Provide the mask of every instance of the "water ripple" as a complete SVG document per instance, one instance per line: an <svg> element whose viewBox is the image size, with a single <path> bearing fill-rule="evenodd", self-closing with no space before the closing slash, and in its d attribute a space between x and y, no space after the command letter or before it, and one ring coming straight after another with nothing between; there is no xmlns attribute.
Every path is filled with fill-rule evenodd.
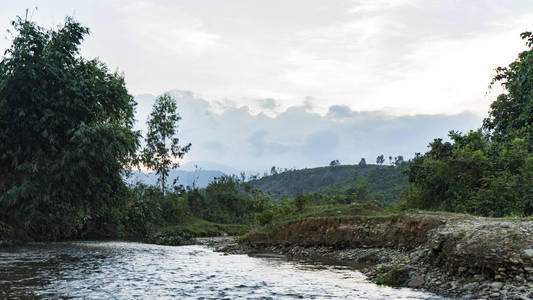
<svg viewBox="0 0 533 300"><path fill-rule="evenodd" d="M378 286L367 281L361 273L345 267L298 263L276 258L258 258L241 255L222 255L202 246L189 246L177 247L119 242L77 242L65 243L36 244L0 252L0 297L64 298L79 299L130 299L134 298L167 299L322 299L443 299L433 295L407 289L396 289Z"/></svg>

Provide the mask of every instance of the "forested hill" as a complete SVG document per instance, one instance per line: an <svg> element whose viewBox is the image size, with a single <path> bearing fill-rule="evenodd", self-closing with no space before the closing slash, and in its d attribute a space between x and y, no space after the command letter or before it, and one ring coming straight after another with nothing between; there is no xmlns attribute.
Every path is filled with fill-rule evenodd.
<svg viewBox="0 0 533 300"><path fill-rule="evenodd" d="M402 165L396 166L389 166L367 165L363 167L356 165L342 165L296 170L292 170L268 176L255 180L251 180L250 183L253 187L271 195L278 200L285 198L291 198L298 194L318 193L325 194L342 194L346 195L355 193L361 189L366 189L368 196L366 200L377 200L378 202L389 203L395 201L400 195L407 185L407 178L402 172L408 164L404 163Z"/></svg>

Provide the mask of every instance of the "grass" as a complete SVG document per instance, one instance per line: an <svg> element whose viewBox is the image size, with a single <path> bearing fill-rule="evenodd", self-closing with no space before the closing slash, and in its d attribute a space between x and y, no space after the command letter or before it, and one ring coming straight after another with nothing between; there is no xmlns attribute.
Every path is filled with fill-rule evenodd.
<svg viewBox="0 0 533 300"><path fill-rule="evenodd" d="M382 218L397 215L403 212L407 212L412 215L422 215L441 216L463 218L482 218L487 220L500 221L533 221L533 216L527 217L486 218L473 216L468 214L451 212L437 211L419 210L415 209L403 210L396 207L380 207L371 203L353 203L350 204L307 205L301 210L292 209L285 213L280 213L274 214L271 222L267 225L254 228L251 232L267 234L275 231L284 226L294 222L308 218L338 218L358 216L363 216L369 218Z"/></svg>
<svg viewBox="0 0 533 300"><path fill-rule="evenodd" d="M193 238L198 237L220 236L227 235L244 235L248 230L250 226L238 224L224 224L212 222L200 218L189 216L182 223L164 227L158 230L158 233L152 235L148 240L149 242L157 244L168 245L185 245L194 243Z"/></svg>
<svg viewBox="0 0 533 300"><path fill-rule="evenodd" d="M477 218L486 220L491 221L507 221L511 222L516 221L533 221L533 216L523 217L518 216L496 217L485 217L472 215L465 213L438 211L421 210L415 209L409 209L408 212L414 215L436 215L441 216L460 217Z"/></svg>
<svg viewBox="0 0 533 300"><path fill-rule="evenodd" d="M184 223L176 226L181 228L185 231L189 232L198 237L215 236L221 236L225 234L230 235L241 235L248 231L249 227L248 225L236 224L226 224L211 222L200 218L194 217L188 217Z"/></svg>
<svg viewBox="0 0 533 300"><path fill-rule="evenodd" d="M304 207L301 211L293 210L286 214L276 214L273 218L270 224L253 229L253 232L260 233L270 233L290 223L308 218L337 218L357 216L363 216L371 218L380 217L386 217L400 213L392 208L383 208L371 203L353 203L351 204L340 204L318 205L311 205Z"/></svg>

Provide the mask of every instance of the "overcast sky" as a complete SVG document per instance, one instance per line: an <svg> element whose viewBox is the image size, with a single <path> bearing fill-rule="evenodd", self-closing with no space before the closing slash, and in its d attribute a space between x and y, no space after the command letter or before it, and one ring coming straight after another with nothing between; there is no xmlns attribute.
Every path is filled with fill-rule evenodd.
<svg viewBox="0 0 533 300"><path fill-rule="evenodd" d="M295 146L285 145L291 138L273 129L261 129L257 120L268 116L270 124L292 124L304 138L330 139L330 157L351 151L353 156L374 155L379 151L366 145L344 145L348 127L328 127L340 142L324 133L326 128L317 128L294 120L288 123L277 121L295 111L333 122L349 123L333 117L336 113L374 117L364 120L376 122L396 116L398 120L416 116L428 121L433 131L418 137L429 142L435 132L447 132L454 123L445 122L454 118L468 121L456 123L460 130L473 129L486 114L490 103L497 96L498 89L489 93L487 88L495 67L509 64L525 46L519 36L520 32L533 29L533 0L241 0L77 1L36 1L20 0L3 3L0 12L0 49L8 48L10 35L5 33L15 15L24 15L25 8L30 8L31 19L46 27L61 24L66 15L72 15L92 30L83 47L83 55L89 58L98 57L112 68L124 72L130 93L157 95L169 90L191 91L190 98L201 102L210 113L229 114L233 111L245 112L253 121L247 126L257 126L258 130L243 133L251 145L240 162L233 161L233 165L247 165L254 159L262 160L268 147L286 150L284 164L302 159L298 166L317 163L327 158L295 151ZM191 156L201 160L211 160L208 154L210 137L197 138ZM401 149L406 157L426 149L406 131ZM354 138L366 130L362 123L353 122ZM398 145L375 138L375 142L384 148ZM218 149L232 148L219 140ZM209 127L214 124L206 123L196 125ZM224 132L229 136L238 132Z"/></svg>

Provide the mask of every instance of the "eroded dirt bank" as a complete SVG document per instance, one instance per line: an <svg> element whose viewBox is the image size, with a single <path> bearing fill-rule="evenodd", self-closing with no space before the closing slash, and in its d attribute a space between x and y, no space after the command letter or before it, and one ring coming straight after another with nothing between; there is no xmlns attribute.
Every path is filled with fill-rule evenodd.
<svg viewBox="0 0 533 300"><path fill-rule="evenodd" d="M468 298L497 299L533 299L533 220L513 221L505 221L463 216L406 214L385 217L308 218L285 226L269 234L255 233L242 238L239 244L225 244L223 251L235 252L265 251L303 258L324 258L350 264L364 263L366 267L362 271L372 280L378 283L424 289L444 295Z"/></svg>

